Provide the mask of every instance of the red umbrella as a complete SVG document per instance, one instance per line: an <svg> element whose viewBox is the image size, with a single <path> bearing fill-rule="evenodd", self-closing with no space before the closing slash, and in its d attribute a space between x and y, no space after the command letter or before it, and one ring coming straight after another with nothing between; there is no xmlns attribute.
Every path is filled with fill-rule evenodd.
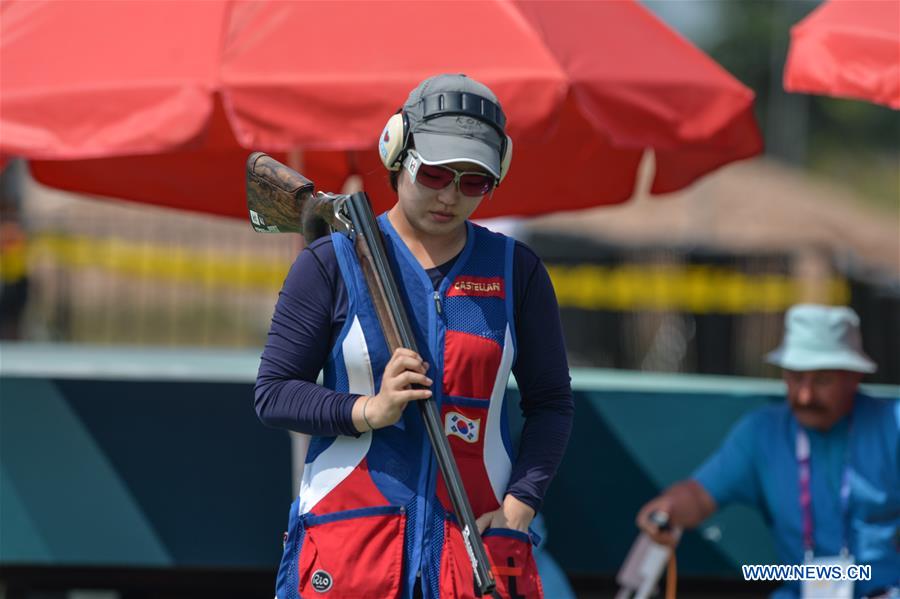
<svg viewBox="0 0 900 599"><path fill-rule="evenodd" d="M752 112L753 93L632 0L596 2L513 2L498 0L467 4L452 2L153 2L15 2L2 2L0 41L0 154L29 157L36 179L60 188L244 218L243 163L248 151L288 152L299 148L294 161L323 189L336 190L350 173L360 174L378 209L388 206L392 197L375 150L375 139L386 121L421 78L440 72L463 72L490 85L503 104L515 144L512 172L490 202L485 202L477 215L532 214L622 202L631 196L642 151L651 147L656 154L655 194L678 190L723 164L760 153L761 142Z"/></svg>
<svg viewBox="0 0 900 599"><path fill-rule="evenodd" d="M784 86L787 91L811 93L862 99L900 110L900 3L895 0L831 0L824 3L791 29L791 43L784 75Z"/></svg>

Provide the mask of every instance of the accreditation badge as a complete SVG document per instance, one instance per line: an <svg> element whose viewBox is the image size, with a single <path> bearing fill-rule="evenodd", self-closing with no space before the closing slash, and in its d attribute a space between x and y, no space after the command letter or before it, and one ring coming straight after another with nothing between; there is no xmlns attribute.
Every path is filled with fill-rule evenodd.
<svg viewBox="0 0 900 599"><path fill-rule="evenodd" d="M830 576L822 576L817 580L804 580L802 586L802 599L853 599L853 580L837 580ZM853 555L839 555L837 556L829 556L817 557L805 562L805 565L810 565L818 567L823 571L836 572L835 567L839 568L840 573L846 577L848 566L855 564Z"/></svg>

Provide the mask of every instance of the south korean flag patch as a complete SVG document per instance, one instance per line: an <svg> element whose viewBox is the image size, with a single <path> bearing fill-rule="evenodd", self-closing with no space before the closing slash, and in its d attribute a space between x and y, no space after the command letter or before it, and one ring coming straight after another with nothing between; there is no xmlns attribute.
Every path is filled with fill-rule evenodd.
<svg viewBox="0 0 900 599"><path fill-rule="evenodd" d="M457 412L451 411L445 415L445 434L448 436L456 436L468 443L477 443L480 432L480 419L473 420L468 418Z"/></svg>

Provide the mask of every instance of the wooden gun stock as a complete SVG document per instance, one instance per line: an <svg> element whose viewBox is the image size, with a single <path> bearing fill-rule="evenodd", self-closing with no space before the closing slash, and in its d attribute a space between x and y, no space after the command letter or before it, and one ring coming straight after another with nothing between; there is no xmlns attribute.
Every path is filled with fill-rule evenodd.
<svg viewBox="0 0 900 599"><path fill-rule="evenodd" d="M248 159L246 165L246 194L250 220L255 231L266 233L276 233L289 232L302 234L308 243L329 233L329 228L335 228L334 213L331 196L322 197L315 194L313 182L294 170L261 152L254 152Z"/></svg>

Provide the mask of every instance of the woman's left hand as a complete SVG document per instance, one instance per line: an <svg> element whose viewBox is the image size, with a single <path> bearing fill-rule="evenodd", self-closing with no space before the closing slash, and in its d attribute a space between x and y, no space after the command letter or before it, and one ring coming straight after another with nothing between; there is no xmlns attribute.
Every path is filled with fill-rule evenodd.
<svg viewBox="0 0 900 599"><path fill-rule="evenodd" d="M511 495L506 495L500 509L486 513L477 518L476 523L479 533L483 533L488 528L498 528L516 530L528 534L528 528L536 513L530 506Z"/></svg>

